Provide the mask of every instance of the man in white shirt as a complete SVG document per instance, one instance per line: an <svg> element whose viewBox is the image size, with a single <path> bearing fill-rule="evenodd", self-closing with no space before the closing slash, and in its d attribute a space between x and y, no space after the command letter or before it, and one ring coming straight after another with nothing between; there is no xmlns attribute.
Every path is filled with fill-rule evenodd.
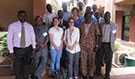
<svg viewBox="0 0 135 79"><path fill-rule="evenodd" d="M71 14L67 9L67 3L62 3L63 15L63 25L66 26L67 26L68 22L68 20L71 16Z"/></svg>
<svg viewBox="0 0 135 79"><path fill-rule="evenodd" d="M28 73L26 73L26 71L25 66L29 64L30 64L31 60L31 57L33 49L35 49L36 44L35 40L35 36L34 31L32 25L27 22L26 23L27 16L26 11L22 10L20 10L20 12L19 10L17 14L18 20L19 21L14 22L9 25L8 32L7 40L9 52L15 56L14 64L15 72L16 79L28 79Z"/></svg>

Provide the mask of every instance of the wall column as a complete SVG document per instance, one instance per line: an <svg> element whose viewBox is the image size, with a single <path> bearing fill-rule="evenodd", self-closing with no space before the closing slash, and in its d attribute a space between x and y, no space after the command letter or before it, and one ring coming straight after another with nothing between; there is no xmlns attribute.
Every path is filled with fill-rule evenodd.
<svg viewBox="0 0 135 79"><path fill-rule="evenodd" d="M116 18L115 22L116 20L117 30L117 38L121 39L122 37L122 30L123 22L123 18L124 12L122 11L116 11L116 17L114 18Z"/></svg>
<svg viewBox="0 0 135 79"><path fill-rule="evenodd" d="M43 16L45 12L45 10L46 0L33 0L33 13L34 17L37 16Z"/></svg>

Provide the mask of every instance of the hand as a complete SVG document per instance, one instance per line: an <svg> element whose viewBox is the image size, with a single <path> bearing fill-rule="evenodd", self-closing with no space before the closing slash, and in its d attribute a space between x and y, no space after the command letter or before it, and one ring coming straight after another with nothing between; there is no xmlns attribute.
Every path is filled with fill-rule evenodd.
<svg viewBox="0 0 135 79"><path fill-rule="evenodd" d="M12 59L16 58L15 57L14 53L9 53L9 57Z"/></svg>
<svg viewBox="0 0 135 79"><path fill-rule="evenodd" d="M40 47L43 48L44 48L45 45L41 44Z"/></svg>
<svg viewBox="0 0 135 79"><path fill-rule="evenodd" d="M10 52L10 54L13 54L13 52Z"/></svg>
<svg viewBox="0 0 135 79"><path fill-rule="evenodd" d="M71 50L73 50L73 46L68 45L70 46L67 47Z"/></svg>
<svg viewBox="0 0 135 79"><path fill-rule="evenodd" d="M92 50L95 52L99 51L98 50L98 47L96 47Z"/></svg>
<svg viewBox="0 0 135 79"><path fill-rule="evenodd" d="M57 52L61 52L60 53L62 52L62 48L60 47L58 47L56 48Z"/></svg>
<svg viewBox="0 0 135 79"><path fill-rule="evenodd" d="M59 52L62 52L62 47L59 47Z"/></svg>
<svg viewBox="0 0 135 79"><path fill-rule="evenodd" d="M37 52L37 48L33 48L33 49L32 53L36 53Z"/></svg>

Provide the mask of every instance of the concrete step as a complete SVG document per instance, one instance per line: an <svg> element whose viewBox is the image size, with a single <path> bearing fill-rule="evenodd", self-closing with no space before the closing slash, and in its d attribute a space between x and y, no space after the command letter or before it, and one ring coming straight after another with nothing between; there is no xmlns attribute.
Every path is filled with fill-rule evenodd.
<svg viewBox="0 0 135 79"><path fill-rule="evenodd" d="M15 79L15 77L13 76L0 76L0 79Z"/></svg>
<svg viewBox="0 0 135 79"><path fill-rule="evenodd" d="M12 76L13 74L13 70L11 68L7 67L0 67L0 76Z"/></svg>

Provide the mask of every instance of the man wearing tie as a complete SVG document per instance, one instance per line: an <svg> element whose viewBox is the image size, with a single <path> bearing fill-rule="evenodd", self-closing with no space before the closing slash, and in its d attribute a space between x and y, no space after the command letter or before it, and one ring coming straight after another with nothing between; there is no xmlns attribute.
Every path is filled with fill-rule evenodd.
<svg viewBox="0 0 135 79"><path fill-rule="evenodd" d="M35 37L34 31L32 25L30 24L26 21L27 17L26 11L22 10L20 10L20 12L19 10L17 14L18 20L19 21L14 22L9 25L8 32L7 40L9 52L15 57L14 63L14 67L15 75L16 79L28 79L28 73L26 73L26 71L25 66L29 64L30 62L30 58L32 54L33 48L34 50L36 46Z"/></svg>

